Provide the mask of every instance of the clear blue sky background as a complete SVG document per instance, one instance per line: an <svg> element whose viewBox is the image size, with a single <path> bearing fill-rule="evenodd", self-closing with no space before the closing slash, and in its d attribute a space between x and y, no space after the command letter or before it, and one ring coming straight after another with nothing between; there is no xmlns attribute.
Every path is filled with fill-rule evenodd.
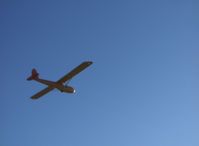
<svg viewBox="0 0 199 146"><path fill-rule="evenodd" d="M0 103L0 146L7 146L199 146L199 107L199 91L199 67L198 50L199 2L188 0L68 0L59 1L37 0L32 1L26 0L0 0L0 59L1 73L0 78L1 82ZM71 85L75 87L77 92L73 95L54 91L46 95L39 100L34 101L28 98L46 86L37 83L25 81L33 67L37 68L42 78L56 80L85 60L90 60L95 63L72 80Z"/></svg>

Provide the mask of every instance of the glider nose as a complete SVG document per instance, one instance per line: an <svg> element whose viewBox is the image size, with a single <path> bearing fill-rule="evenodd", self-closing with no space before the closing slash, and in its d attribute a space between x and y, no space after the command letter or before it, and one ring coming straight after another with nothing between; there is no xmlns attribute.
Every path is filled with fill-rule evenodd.
<svg viewBox="0 0 199 146"><path fill-rule="evenodd" d="M74 89L73 92L74 93L77 91Z"/></svg>
<svg viewBox="0 0 199 146"><path fill-rule="evenodd" d="M74 88L72 86L71 88L71 93L75 93L76 92Z"/></svg>
<svg viewBox="0 0 199 146"><path fill-rule="evenodd" d="M73 87L69 86L67 88L67 92L70 93L75 93L75 89Z"/></svg>

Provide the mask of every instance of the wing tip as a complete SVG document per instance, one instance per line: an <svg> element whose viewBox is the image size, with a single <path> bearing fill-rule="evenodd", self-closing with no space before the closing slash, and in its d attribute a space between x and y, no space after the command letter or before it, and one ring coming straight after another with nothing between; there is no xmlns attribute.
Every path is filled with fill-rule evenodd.
<svg viewBox="0 0 199 146"><path fill-rule="evenodd" d="M82 62L85 63L89 65L93 64L93 62L91 61L86 61Z"/></svg>
<svg viewBox="0 0 199 146"><path fill-rule="evenodd" d="M37 98L36 98L32 96L33 97L29 97L33 100L39 99Z"/></svg>

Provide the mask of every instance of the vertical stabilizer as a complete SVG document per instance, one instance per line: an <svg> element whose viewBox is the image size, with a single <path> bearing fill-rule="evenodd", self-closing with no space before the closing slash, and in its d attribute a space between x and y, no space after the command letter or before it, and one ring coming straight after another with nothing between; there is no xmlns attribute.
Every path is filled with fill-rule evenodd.
<svg viewBox="0 0 199 146"><path fill-rule="evenodd" d="M26 79L30 81L31 80L37 79L39 76L39 74L36 69L34 69L33 67L31 76Z"/></svg>

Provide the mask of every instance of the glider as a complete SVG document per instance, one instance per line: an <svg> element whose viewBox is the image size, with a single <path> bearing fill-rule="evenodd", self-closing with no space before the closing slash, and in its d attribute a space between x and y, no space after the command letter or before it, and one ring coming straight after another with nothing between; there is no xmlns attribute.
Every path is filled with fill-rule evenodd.
<svg viewBox="0 0 199 146"><path fill-rule="evenodd" d="M68 83L64 84L66 82L73 78L73 77L79 73L92 64L92 62L90 61L86 61L82 63L67 74L61 78L57 81L56 82L43 79L39 78L39 74L36 69L34 69L33 67L31 76L26 79L29 81L34 80L43 84L47 85L49 87L47 87L39 92L32 96L31 99L37 99L46 94L54 89L57 89L62 92L71 93L75 93L75 89L73 87L69 86L68 87Z"/></svg>

